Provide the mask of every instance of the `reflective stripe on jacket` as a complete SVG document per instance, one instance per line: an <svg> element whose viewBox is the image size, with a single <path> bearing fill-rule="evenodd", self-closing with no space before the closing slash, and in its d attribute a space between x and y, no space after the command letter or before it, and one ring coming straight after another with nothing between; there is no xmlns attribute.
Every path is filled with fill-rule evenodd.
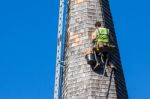
<svg viewBox="0 0 150 99"><path fill-rule="evenodd" d="M96 30L96 42L103 42L108 43L109 41L109 29L105 28L100 28Z"/></svg>

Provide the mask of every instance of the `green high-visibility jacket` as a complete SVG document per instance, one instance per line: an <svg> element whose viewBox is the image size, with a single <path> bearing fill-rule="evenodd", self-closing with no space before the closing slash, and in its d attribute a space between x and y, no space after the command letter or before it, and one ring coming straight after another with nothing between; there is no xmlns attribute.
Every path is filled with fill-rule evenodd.
<svg viewBox="0 0 150 99"><path fill-rule="evenodd" d="M108 43L109 41L109 29L105 28L98 28L100 29L96 29L96 42L101 42Z"/></svg>

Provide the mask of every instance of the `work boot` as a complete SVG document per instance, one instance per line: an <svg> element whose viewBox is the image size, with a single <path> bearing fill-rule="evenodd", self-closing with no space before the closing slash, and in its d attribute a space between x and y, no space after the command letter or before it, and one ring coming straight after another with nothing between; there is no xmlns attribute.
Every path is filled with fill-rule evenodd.
<svg viewBox="0 0 150 99"><path fill-rule="evenodd" d="M115 66L111 63L110 65L111 69L115 69Z"/></svg>

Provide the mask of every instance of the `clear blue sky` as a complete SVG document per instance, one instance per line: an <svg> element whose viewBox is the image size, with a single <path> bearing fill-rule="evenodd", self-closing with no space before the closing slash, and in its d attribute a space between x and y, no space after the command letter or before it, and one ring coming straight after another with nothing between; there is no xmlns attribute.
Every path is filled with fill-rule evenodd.
<svg viewBox="0 0 150 99"><path fill-rule="evenodd" d="M0 99L53 99L54 79L55 68L56 48L57 35L58 13L59 0L0 0ZM150 67L149 63L150 59L149 57L150 55L149 50L150 52L150 29L149 31L150 25L150 12L149 14L150 5L149 7L150 1L148 0L110 0L111 7L116 31L116 34L118 38L118 42L120 50L123 67L127 86L130 99L150 99Z"/></svg>

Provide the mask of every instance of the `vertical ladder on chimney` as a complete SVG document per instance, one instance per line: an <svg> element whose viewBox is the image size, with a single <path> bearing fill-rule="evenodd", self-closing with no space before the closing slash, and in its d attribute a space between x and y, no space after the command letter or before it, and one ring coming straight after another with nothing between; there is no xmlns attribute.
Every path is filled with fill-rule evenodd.
<svg viewBox="0 0 150 99"><path fill-rule="evenodd" d="M59 16L58 29L58 33L57 37L58 35L57 42L57 50L56 65L55 78L55 82L54 95L54 99L60 99L60 93L61 93L59 89L60 89L61 85L61 76L60 78L61 74L61 66L60 61L62 61L61 59L62 49L62 45L63 47L62 42L63 27L64 12L64 0L60 0L59 12Z"/></svg>

